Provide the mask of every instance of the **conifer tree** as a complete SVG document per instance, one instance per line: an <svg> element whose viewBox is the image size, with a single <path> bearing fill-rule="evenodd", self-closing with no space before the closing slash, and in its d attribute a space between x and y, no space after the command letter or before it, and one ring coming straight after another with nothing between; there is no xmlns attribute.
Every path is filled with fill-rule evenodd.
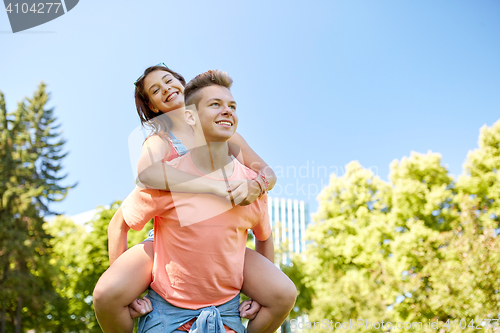
<svg viewBox="0 0 500 333"><path fill-rule="evenodd" d="M64 198L71 186L63 186L59 183L66 177L59 175L61 160L66 156L61 151L64 143L54 125L55 119L52 109L45 108L49 97L42 82L32 98L23 100L11 114L7 112L3 94L0 94L0 123L1 133L0 148L1 182L0 223L3 231L0 237L1 266L0 271L0 295L4 306L1 327L13 326L13 332L21 332L25 327L32 328L40 327L47 319L44 313L47 302L54 301L59 297L53 287L49 260L50 248L48 244L49 237L42 227L44 221L43 217L52 213L49 208L49 203Z"/></svg>
<svg viewBox="0 0 500 333"><path fill-rule="evenodd" d="M59 175L62 168L61 162L68 154L62 152L65 142L61 137L61 133L56 131L61 126L55 124L56 120L53 108L47 109L45 106L48 101L50 96L46 91L46 85L42 82L32 98L27 100L28 103L27 108L30 126L32 126L29 151L35 156L35 165L36 171L35 176L39 186L43 188L42 194L36 197L36 202L39 206L40 210L45 214L56 214L50 210L48 206L50 202L59 201L63 200L66 196L69 189L75 187L76 183L70 186L61 186L60 182L68 175Z"/></svg>

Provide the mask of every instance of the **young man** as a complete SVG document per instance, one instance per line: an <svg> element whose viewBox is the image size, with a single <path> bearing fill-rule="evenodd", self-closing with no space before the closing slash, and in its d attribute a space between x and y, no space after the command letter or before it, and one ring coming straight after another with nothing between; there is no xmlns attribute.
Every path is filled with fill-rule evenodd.
<svg viewBox="0 0 500 333"><path fill-rule="evenodd" d="M217 332L224 331L222 324L237 332L244 332L238 313L239 294L243 281L243 268L247 229L252 229L258 241L256 250L273 262L274 253L265 195L248 206L233 206L225 199L212 194L197 194L169 192L136 188L123 203L121 209L126 226L117 229L128 231L128 227L139 230L155 215L155 230L153 280L149 297L153 304L153 311L140 319L140 331L155 330L172 332L196 316L191 328L205 333L205 325L218 327ZM224 181L255 178L257 174L229 156L227 140L235 133L238 122L236 103L229 89L233 80L221 71L210 71L198 76L189 83L185 91L186 105L195 105L197 111L187 108L185 116L195 133L196 147L191 152L170 162L177 169L202 177L209 177Z"/></svg>

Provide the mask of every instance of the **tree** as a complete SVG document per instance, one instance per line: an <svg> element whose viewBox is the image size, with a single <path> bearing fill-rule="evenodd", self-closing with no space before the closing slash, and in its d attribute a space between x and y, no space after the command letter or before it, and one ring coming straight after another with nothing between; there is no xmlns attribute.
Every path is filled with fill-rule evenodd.
<svg viewBox="0 0 500 333"><path fill-rule="evenodd" d="M56 120L53 107L49 109L45 108L50 96L46 91L46 85L42 82L32 98L27 100L27 112L29 123L29 130L30 136L28 152L35 155L33 169L37 170L32 175L43 190L41 195L34 197L40 211L44 214L56 214L49 209L49 203L63 200L66 196L69 189L74 188L76 184L69 186L61 186L59 182L68 176L59 174L62 168L61 162L68 154L62 152L65 142L61 137L61 133L56 131L61 125L55 125Z"/></svg>
<svg viewBox="0 0 500 333"><path fill-rule="evenodd" d="M121 203L117 201L108 208L99 207L94 217L84 225L78 225L66 217L58 217L54 221L45 224L46 231L53 236L50 242L53 249L51 262L57 273L57 292L64 301L52 306L49 312L52 317L52 325L58 327L58 332L102 332L95 318L92 300L93 290L99 278L109 266L107 228L110 221ZM142 231L130 231L128 239L130 247L141 242L147 237L147 232L153 227L150 221Z"/></svg>
<svg viewBox="0 0 500 333"><path fill-rule="evenodd" d="M436 235L432 242L440 245L438 251L429 257L428 263L416 278L427 280L428 288L425 304L417 304L413 310L419 311L424 307L442 322L442 327L448 321L464 318L468 324L473 320L478 325L485 319L491 319L498 318L498 309L500 309L500 282L498 278L500 274L500 242L494 229L490 226L484 226L475 200L466 195L461 195L457 198L460 216L453 224L453 229ZM477 331L469 327L467 331L472 332ZM457 327L456 332L465 330Z"/></svg>
<svg viewBox="0 0 500 333"><path fill-rule="evenodd" d="M383 263L390 253L389 244L385 241L393 238L394 231L390 228L386 214L389 205L383 197L388 190L387 186L369 170L365 170L356 162L352 162L346 166L346 174L342 177L332 176L330 183L319 196L320 206L316 218L316 224L310 227L309 234L313 241L306 252L307 259L305 284L314 291L310 314L311 318L330 318L335 319L364 318L369 320L386 319L385 310L396 296L395 292L387 289L388 277Z"/></svg>
<svg viewBox="0 0 500 333"><path fill-rule="evenodd" d="M388 182L384 182L355 162L348 163L345 176L340 177L332 176L330 183L319 196L320 206L308 234L312 243L307 252L307 261L297 261L297 272L293 272L298 289L311 296L311 303L303 302L304 312L309 311L311 320L330 318L340 322L355 318L373 322L421 322L423 331L436 331L426 325L431 320L439 322L439 327L455 331L473 331L471 320L478 326L484 318L498 319L500 306L500 279L500 239L497 235L499 226L500 190L498 170L500 166L500 120L491 127L482 127L479 142L479 148L469 153L462 175L456 183L441 162L441 155L434 153L421 154L413 153L407 158L392 163ZM467 329L459 328L460 318L467 322ZM360 331L381 331L363 325Z"/></svg>
<svg viewBox="0 0 500 333"><path fill-rule="evenodd" d="M434 258L440 246L435 240L441 232L450 230L451 224L458 216L457 211L453 207L453 200L456 193L453 181L445 167L441 165L441 158L439 154L429 152L425 155L414 153L408 158L403 158L401 162L396 161L392 163L390 176L391 184L391 207L388 213L388 218L392 223L391 228L395 231L394 236L390 243L391 256L387 259L386 266L395 283L391 288L396 294L391 307L395 313L393 317L400 321L425 320L434 316L432 310L425 305L431 289L428 278L424 276L422 272L431 259Z"/></svg>
<svg viewBox="0 0 500 333"><path fill-rule="evenodd" d="M479 210L481 222L489 226L497 226L500 221L500 176L499 172L500 166L500 120L490 127L484 126L480 129L479 143L478 141L479 148L469 152L467 159L464 165L464 171L457 183L457 187L460 193L468 195L475 199L475 204Z"/></svg>
<svg viewBox="0 0 500 333"><path fill-rule="evenodd" d="M306 314L309 314L310 309L312 308L312 304L313 290L306 283L307 275L305 274L306 270L307 261L303 259L301 255L296 254L292 257L292 261L290 265L285 265L281 264L281 268L284 273L292 280L295 285L297 289L297 297L294 309L293 309L289 315L290 319L295 319L299 316Z"/></svg>
<svg viewBox="0 0 500 333"><path fill-rule="evenodd" d="M0 222L4 231L0 237L0 295L4 307L2 311L2 329L8 329L6 324L10 323L16 333L27 327L38 328L49 319L38 313L43 313L46 302L57 301L58 297L53 287L50 266L48 262L50 250L48 243L49 237L42 228L44 216L51 213L47 207L50 202L62 199L72 186L60 187L60 182L66 176L59 176L60 164L54 165L54 161L60 162L66 156L60 152L65 141L52 142L60 137L60 133L53 132L57 127L53 125L56 120L51 109L45 107L49 97L42 82L31 99L26 99L19 103L16 111L7 114L4 95L0 93L0 122L1 132L0 149L1 183Z"/></svg>
<svg viewBox="0 0 500 333"><path fill-rule="evenodd" d="M81 332L85 331L86 327L82 313L83 302L80 296L76 296L77 292L75 286L78 282L81 271L79 264L80 253L84 248L83 244L86 234L85 227L81 225L77 225L69 219L63 216L59 216L50 222L45 223L44 227L49 235L51 235L50 244L52 251L50 262L54 270L55 290L61 298L60 302L47 304L47 310L51 325L46 325L54 332Z"/></svg>

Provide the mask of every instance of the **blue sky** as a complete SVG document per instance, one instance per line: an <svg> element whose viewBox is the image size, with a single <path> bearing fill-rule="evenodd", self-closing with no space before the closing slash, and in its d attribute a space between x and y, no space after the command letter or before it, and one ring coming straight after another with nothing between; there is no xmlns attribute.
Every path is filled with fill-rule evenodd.
<svg viewBox="0 0 500 333"><path fill-rule="evenodd" d="M12 34L6 12L0 12L0 89L6 96L8 109L12 111L23 97L31 95L43 79L52 95L50 103L54 107L70 152L64 163L68 183L79 182L64 201L52 207L71 216L126 197L133 187L133 174L128 151L128 136L139 124L133 100L133 83L146 67L163 62L189 79L209 69L225 69L234 79L233 94L238 103L239 131L270 166L282 172L274 196L307 200L313 213L317 208L315 199L320 187L327 184L329 178L317 174L318 169L333 171L341 175L346 164L354 159L387 180L390 162L413 152L440 152L452 175L459 175L468 151L476 147L480 126L493 124L500 116L500 2L493 0L392 1L388 0L290 2L286 1L131 1L109 2L82 0L73 10L53 21L20 33Z"/></svg>

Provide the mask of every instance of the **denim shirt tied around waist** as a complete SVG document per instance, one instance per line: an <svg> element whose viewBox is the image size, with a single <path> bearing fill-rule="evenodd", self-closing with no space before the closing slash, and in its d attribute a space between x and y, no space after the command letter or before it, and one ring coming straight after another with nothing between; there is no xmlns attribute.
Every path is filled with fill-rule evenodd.
<svg viewBox="0 0 500 333"><path fill-rule="evenodd" d="M239 294L228 302L218 306L211 306L195 310L180 308L173 306L151 289L150 288L147 297L152 301L153 311L144 316L139 318L139 333L152 333L161 332L169 333L177 331L178 328L192 319L198 317L192 325L189 333L225 333L224 324L238 333L246 333L246 328L242 325L238 309L240 296Z"/></svg>

